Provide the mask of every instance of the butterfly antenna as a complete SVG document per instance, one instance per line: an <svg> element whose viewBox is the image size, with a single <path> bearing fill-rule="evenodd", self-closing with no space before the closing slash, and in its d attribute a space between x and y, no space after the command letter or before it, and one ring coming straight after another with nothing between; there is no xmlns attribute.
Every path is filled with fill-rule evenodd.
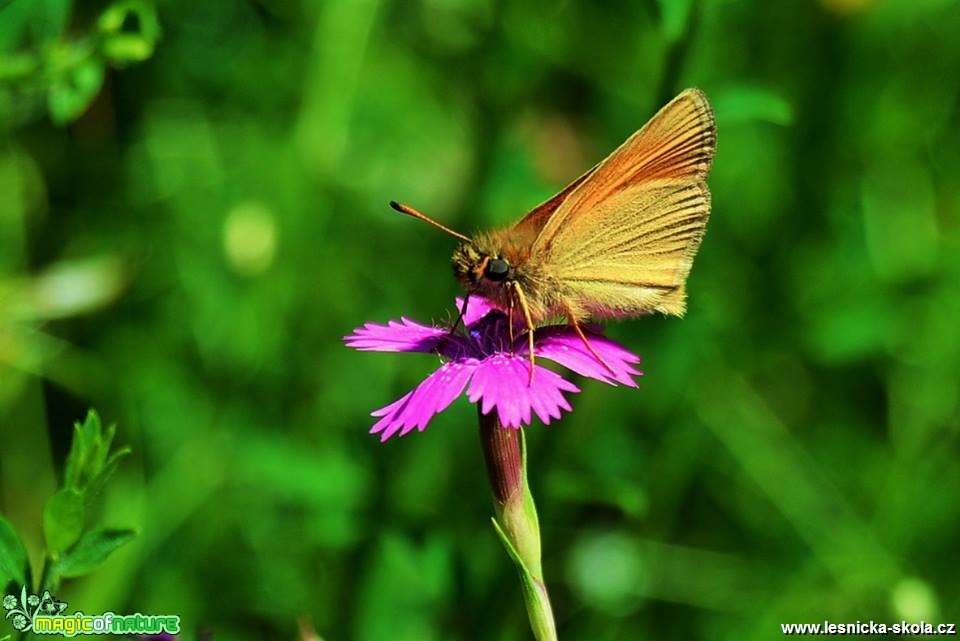
<svg viewBox="0 0 960 641"><path fill-rule="evenodd" d="M395 201L391 201L390 206L395 210L428 223L466 242L472 242L470 238L453 230L438 222L432 219L411 207L405 204L399 203Z"/></svg>

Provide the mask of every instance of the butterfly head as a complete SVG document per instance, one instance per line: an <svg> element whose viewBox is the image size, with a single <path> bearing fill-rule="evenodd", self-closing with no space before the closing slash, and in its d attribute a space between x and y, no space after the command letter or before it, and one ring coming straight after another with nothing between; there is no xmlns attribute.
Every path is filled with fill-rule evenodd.
<svg viewBox="0 0 960 641"><path fill-rule="evenodd" d="M483 294L498 288L513 275L513 269L509 261L491 248L486 247L482 244L471 241L462 243L454 251L451 261L455 275L460 282L467 291Z"/></svg>
<svg viewBox="0 0 960 641"><path fill-rule="evenodd" d="M463 241L457 248L452 257L452 263L456 277L468 292L476 293L496 299L501 298L496 294L503 290L502 284L514 278L514 270L509 260L505 258L500 250L502 243L495 240L495 235L483 235L474 239L459 233L432 219L407 205L391 201L390 205L395 210L428 223Z"/></svg>

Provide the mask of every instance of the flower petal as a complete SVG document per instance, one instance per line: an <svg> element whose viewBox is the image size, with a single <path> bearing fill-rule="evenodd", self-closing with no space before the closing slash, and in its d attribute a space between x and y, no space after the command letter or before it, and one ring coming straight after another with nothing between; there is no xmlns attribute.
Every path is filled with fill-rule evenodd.
<svg viewBox="0 0 960 641"><path fill-rule="evenodd" d="M470 402L480 402L481 413L487 414L496 407L500 423L505 427L517 428L531 422L531 409L547 425L552 418L559 418L562 409L570 411L571 407L562 392L580 392L579 388L556 373L541 366L536 365L532 386L529 381L529 362L521 357L501 352L487 358L480 362L475 371L468 392Z"/></svg>
<svg viewBox="0 0 960 641"><path fill-rule="evenodd" d="M391 404L371 414L381 419L371 428L370 433L380 433L381 441L385 441L398 432L402 436L409 432L415 427L422 432L433 416L448 407L462 392L478 364L476 359L465 359L446 363L431 374L411 392Z"/></svg>
<svg viewBox="0 0 960 641"><path fill-rule="evenodd" d="M477 323L492 311L498 309L493 306L489 300L479 295L472 295L469 300L466 311L462 319L465 326L469 327ZM457 313L463 308L463 297L456 297L455 301Z"/></svg>
<svg viewBox="0 0 960 641"><path fill-rule="evenodd" d="M362 351L405 352L432 352L448 333L447 329L422 325L402 316L401 321L389 321L387 325L381 325L373 323L366 323L363 327L355 329L353 334L343 337L347 346Z"/></svg>
<svg viewBox="0 0 960 641"><path fill-rule="evenodd" d="M534 352L536 356L549 359L579 374L613 385L619 383L632 387L638 387L633 376L642 376L642 372L631 366L640 361L639 357L611 339L596 333L586 332L591 346L613 370L613 374L591 354L573 328L566 326L553 326L536 331ZM519 351L528 351L521 348Z"/></svg>
<svg viewBox="0 0 960 641"><path fill-rule="evenodd" d="M402 427L402 420L397 422L396 417L400 415L405 408L407 403L413 392L411 391L396 401L370 414L375 417L383 417L379 421L372 426L368 433L374 434L381 433L381 441L385 441L391 437L394 433Z"/></svg>

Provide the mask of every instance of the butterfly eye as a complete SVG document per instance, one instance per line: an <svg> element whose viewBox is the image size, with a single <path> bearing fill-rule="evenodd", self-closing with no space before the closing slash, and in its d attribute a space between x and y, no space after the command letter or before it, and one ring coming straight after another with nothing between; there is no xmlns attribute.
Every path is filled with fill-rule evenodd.
<svg viewBox="0 0 960 641"><path fill-rule="evenodd" d="M487 278L493 281L503 281L507 276L509 272L509 265L506 260L498 259L491 259L487 265L484 274Z"/></svg>

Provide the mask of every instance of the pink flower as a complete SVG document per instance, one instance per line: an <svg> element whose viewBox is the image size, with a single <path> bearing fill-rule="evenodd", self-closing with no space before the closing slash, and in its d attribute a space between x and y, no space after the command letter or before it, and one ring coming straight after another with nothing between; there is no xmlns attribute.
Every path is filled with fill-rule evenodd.
<svg viewBox="0 0 960 641"><path fill-rule="evenodd" d="M632 366L641 359L620 345L592 330L586 330L591 346L611 366L611 372L590 353L572 327L561 325L538 328L535 333L534 354L537 359L533 383L529 383L528 343L521 327L517 328L511 346L506 316L481 298L472 298L463 320L467 331L419 324L406 318L383 325L368 323L343 339L348 346L362 351L423 352L438 354L445 362L413 390L396 401L372 413L378 420L370 431L385 441L399 432L401 436L416 428L422 432L432 417L447 407L467 388L468 400L479 405L484 416L496 408L502 426L515 428L531 423L532 412L545 424L561 416L561 410L573 411L563 393L580 391L576 385L541 365L539 359L551 360L579 374L613 385L638 386L633 377L643 374Z"/></svg>

